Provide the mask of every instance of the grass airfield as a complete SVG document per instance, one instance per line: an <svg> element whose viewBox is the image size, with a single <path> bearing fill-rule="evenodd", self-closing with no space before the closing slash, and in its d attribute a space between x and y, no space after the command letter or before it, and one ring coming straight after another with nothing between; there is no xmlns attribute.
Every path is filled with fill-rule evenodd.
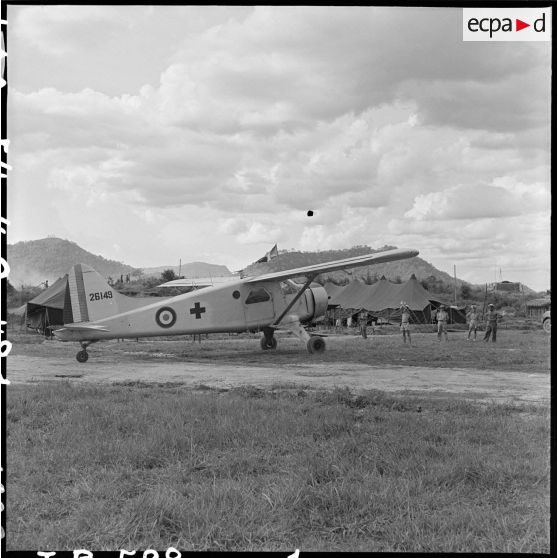
<svg viewBox="0 0 558 558"><path fill-rule="evenodd" d="M467 342L465 331L449 332L449 342L440 344L430 330L413 332L414 347L404 346L395 330L366 339L352 336L332 336L323 355L309 355L299 340L281 336L276 353L261 352L256 336L214 336L195 343L189 338L134 340L91 345L89 361L82 366L75 361L78 344L52 343L32 335L7 332L13 344L7 367L10 376L10 362L34 362L27 382L18 375L7 389L7 549L68 550L78 548L105 550L173 547L185 550L379 551L438 552L549 552L550 338L541 331L500 330L498 343ZM465 389L420 389L398 376L398 369L419 373L424 369L439 378L459 369L462 378L478 383L481 374L499 379L491 393L472 385ZM236 385L203 382L203 375L190 382L156 376L163 364L174 368L218 366L244 370L246 375ZM547 397L523 397L505 393L507 383L548 379ZM331 372L370 367L372 377L364 387L342 382L350 376ZM392 374L401 383L393 389L375 389L373 373ZM117 377L122 370L152 369L150 381ZM41 375L39 369L64 363L65 373ZM95 379L95 366L114 370L114 376ZM267 383L257 381L260 368L276 372ZM301 370L314 374L285 377L285 370Z"/></svg>

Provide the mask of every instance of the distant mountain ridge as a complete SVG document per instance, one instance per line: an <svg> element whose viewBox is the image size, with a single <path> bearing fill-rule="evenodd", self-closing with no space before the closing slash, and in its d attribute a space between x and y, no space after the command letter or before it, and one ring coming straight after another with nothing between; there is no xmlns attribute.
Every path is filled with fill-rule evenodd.
<svg viewBox="0 0 558 558"><path fill-rule="evenodd" d="M78 263L85 263L93 268L106 278L111 277L116 280L122 275L132 274L139 269L124 263L107 259L99 255L95 255L85 250L75 243L71 241L54 237L49 237L44 239L25 241L7 245L7 260L10 267L9 282L18 289L21 285L32 286L37 286L47 280L51 283L66 274L72 266ZM181 265L181 274L188 277L224 276L232 274L226 266L199 262L192 262ZM140 269L147 275L157 275L167 269L172 269L178 274L179 266L160 266L162 267Z"/></svg>
<svg viewBox="0 0 558 558"><path fill-rule="evenodd" d="M103 276L116 278L123 274L130 274L136 269L131 266L90 253L71 241L54 237L49 237L43 239L19 242L12 245L7 244L7 260L10 267L9 282L18 289L21 285L36 286L47 280L51 283L68 272L72 266L78 263L84 263L91 266Z"/></svg>
<svg viewBox="0 0 558 558"><path fill-rule="evenodd" d="M139 270L124 263L112 260L90 253L71 241L53 237L38 240L21 242L7 246L7 259L10 267L9 282L17 288L23 285L38 285L47 280L51 283L58 278L63 276L76 263L87 263L105 277L116 279L121 275L132 274ZM356 278L373 282L383 276L392 281L406 281L413 273L419 281L433 277L447 284L453 284L454 278L447 273L439 270L431 264L419 257L409 259L367 266L322 274L321 280L343 283ZM265 263L247 265L244 275L255 275L263 273L301 267L324 262L383 251L394 248L389 245L376 250L368 246L357 246L347 249L319 251L315 252L287 251L280 251L279 256ZM233 275L226 266L201 262L190 262L181 265L180 274L188 278L228 276ZM166 266L143 268L142 272L146 275L158 275L165 270L172 269L178 276L179 266ZM457 286L470 285L465 280L457 279Z"/></svg>
<svg viewBox="0 0 558 558"><path fill-rule="evenodd" d="M439 270L419 256L413 258L380 264L376 264L349 269L345 271L336 271L322 274L323 281L332 281L336 283L344 282L355 278L374 281L384 276L389 280L396 280L407 281L413 273L419 281L433 276L444 282L453 284L454 278L447 273ZM279 252L279 256L266 263L253 263L246 268L245 273L251 275L294 268L373 253L386 251L395 248L394 246L385 246L379 249L374 249L364 245L346 249L321 251L317 252L302 252L298 251L286 252ZM456 282L459 287L467 282L458 278Z"/></svg>

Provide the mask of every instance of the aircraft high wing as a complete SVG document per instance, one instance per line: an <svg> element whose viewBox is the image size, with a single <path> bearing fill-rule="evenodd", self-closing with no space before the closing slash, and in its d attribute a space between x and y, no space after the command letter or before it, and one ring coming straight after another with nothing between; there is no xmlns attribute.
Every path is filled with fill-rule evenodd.
<svg viewBox="0 0 558 558"><path fill-rule="evenodd" d="M387 251L243 278L234 277L221 283L137 307L130 304L130 299L114 290L95 270L84 264L76 264L69 272L64 311L65 325L53 332L56 338L63 341L78 341L83 348L75 356L80 363L88 359L87 347L94 342L111 339L259 330L264 333L259 343L264 350L275 349L278 344L274 332L279 329L289 330L305 343L310 353L325 351L325 340L320 336L310 336L303 325L324 315L327 309L328 296L324 288L312 283L318 275L325 272L410 258L419 254L416 250L395 249ZM305 283L300 287L289 280L295 277L305 277Z"/></svg>
<svg viewBox="0 0 558 558"><path fill-rule="evenodd" d="M273 280L281 280L295 277L304 276L314 279L319 274L326 272L362 266L382 263L409 258L417 256L419 252L416 250L394 249L392 250L359 256L292 269L245 278L246 282L255 282Z"/></svg>

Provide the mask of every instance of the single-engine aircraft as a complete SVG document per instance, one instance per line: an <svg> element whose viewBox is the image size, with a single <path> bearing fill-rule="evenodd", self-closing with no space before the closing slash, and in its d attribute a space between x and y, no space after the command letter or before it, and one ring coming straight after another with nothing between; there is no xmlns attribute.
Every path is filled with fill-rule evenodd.
<svg viewBox="0 0 558 558"><path fill-rule="evenodd" d="M63 341L78 341L82 348L76 356L79 363L88 361L87 347L94 342L111 339L210 333L239 332L258 329L263 332L260 342L262 350L272 350L277 347L276 330L288 330L302 340L311 354L325 351L325 340L321 335L310 336L303 326L324 315L328 304L328 295L323 287L313 282L320 273L411 258L419 254L416 250L395 249L292 269L239 278L136 307L130 298L117 292L106 282L102 276L86 264L76 264L68 273L68 285L64 309L65 325L53 332L56 338ZM293 282L292 277L306 277L303 286Z"/></svg>

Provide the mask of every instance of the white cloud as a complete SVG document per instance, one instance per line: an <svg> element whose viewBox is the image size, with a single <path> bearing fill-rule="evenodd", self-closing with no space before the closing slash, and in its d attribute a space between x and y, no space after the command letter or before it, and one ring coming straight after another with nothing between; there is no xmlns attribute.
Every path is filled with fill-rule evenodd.
<svg viewBox="0 0 558 558"><path fill-rule="evenodd" d="M264 222L259 221L251 222L247 230L237 235L237 240L242 244L253 244L269 242L276 238L280 235L281 231L280 227L276 226L268 221Z"/></svg>
<svg viewBox="0 0 558 558"><path fill-rule="evenodd" d="M206 8L78 7L21 7L13 29L19 66L31 47L45 41L45 50L56 55L60 72L50 72L44 86L36 87L31 76L40 75L51 60L25 58L25 71L17 70L8 96L11 177L10 213L16 214L13 235L29 238L59 232L70 239L102 242L103 230L119 230L123 222L130 223L117 239L122 251L136 236L147 254L164 256L177 241L192 250L248 261L277 241L290 248L321 249L367 243L408 245L446 261L452 252L471 259L470 238L488 259L497 257L488 240L503 254L526 256L516 231L542 260L547 233L534 220L549 208L549 45L501 44L465 44L461 39L461 9L306 7ZM25 218L31 200L40 200L61 218L57 221ZM151 16L156 46L139 44ZM107 40L92 57L83 53L100 32ZM83 221L74 218L84 206L93 213ZM311 221L305 217L308 208L316 212Z"/></svg>
<svg viewBox="0 0 558 558"><path fill-rule="evenodd" d="M417 196L412 209L405 213L406 217L422 220L454 220L496 218L520 215L526 215L543 211L548 200L544 192L539 192L539 195L523 192L518 195L511 192L506 188L480 184L461 185L440 191Z"/></svg>
<svg viewBox="0 0 558 558"><path fill-rule="evenodd" d="M96 6L73 6L71 10L66 6L33 6L21 11L19 17L15 19L14 30L23 40L40 49L52 55L57 55L95 48L109 35L117 33L119 28L126 26L126 21L122 12L115 8Z"/></svg>

